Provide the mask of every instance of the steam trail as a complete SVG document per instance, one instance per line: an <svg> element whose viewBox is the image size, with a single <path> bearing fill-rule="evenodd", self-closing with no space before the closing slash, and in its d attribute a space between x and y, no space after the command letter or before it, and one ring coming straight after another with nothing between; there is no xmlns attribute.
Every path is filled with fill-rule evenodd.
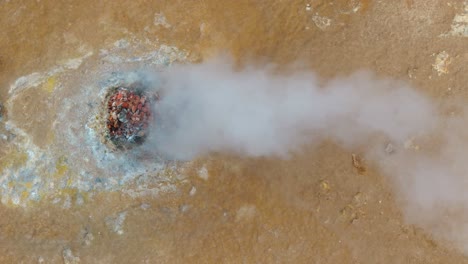
<svg viewBox="0 0 468 264"><path fill-rule="evenodd" d="M348 77L334 80L321 87L315 75L309 72L296 73L286 76L276 75L264 69L251 69L235 72L229 64L217 61L196 65L176 66L161 75L162 99L156 110L164 118L163 123L166 127L158 126L153 138L160 151L178 159L190 159L198 155L216 151L227 151L255 157L272 155L286 157L290 151L298 150L301 146L330 138L346 146L353 146L367 141L371 135L380 134L395 142L403 142L409 138L433 127L436 111L429 100L404 84L389 80L378 80L369 73L361 72Z"/></svg>
<svg viewBox="0 0 468 264"><path fill-rule="evenodd" d="M468 253L468 219L465 212L468 207L467 176L468 168L468 135L466 131L467 115L463 112L455 116L447 117L440 114L441 110L431 99L419 93L404 83L393 80L378 79L370 73L360 72L347 77L338 78L321 85L315 75L309 72L298 72L287 75L274 74L267 69L250 68L236 72L229 62L218 60L195 65L176 66L157 76L162 98L155 110L161 114L157 126L149 140L161 152L173 158L186 159L212 152L231 152L252 157L267 156L288 157L289 153L300 150L303 145L318 143L328 138L348 149L358 146L367 146L367 158L391 178L400 201L405 205L404 211L408 221L426 228L438 237L451 240ZM411 147L410 140L421 141L428 138L432 139L418 151ZM384 142L391 142L396 150L390 154L385 151Z"/></svg>

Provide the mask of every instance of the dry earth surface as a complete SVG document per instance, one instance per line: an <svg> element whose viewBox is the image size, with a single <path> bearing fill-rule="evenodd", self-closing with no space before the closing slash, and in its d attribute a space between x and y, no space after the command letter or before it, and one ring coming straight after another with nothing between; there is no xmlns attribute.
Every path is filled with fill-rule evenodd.
<svg viewBox="0 0 468 264"><path fill-rule="evenodd" d="M53 189L57 196L25 202L22 196L5 198L0 206L0 263L468 263L468 259L449 242L434 238L424 229L406 223L398 199L386 177L366 163L366 173L360 173L353 165L350 152L325 141L319 148L306 149L288 160L272 158L246 158L224 154L202 157L184 166L184 177L170 180L171 191L132 196L119 189L95 192L91 197L73 188ZM182 60L194 63L225 54L231 54L239 65L270 63L285 65L300 62L326 79L361 69L370 69L379 75L405 80L427 95L441 101L451 97L468 100L467 82L468 39L452 20L465 9L463 1L421 0L316 0L226 1L212 0L192 1L170 0L102 1L2 0L0 7L0 101L9 106L2 122L13 122L27 134L36 148L46 149L55 143L53 133L68 124L53 125L58 109L65 97L77 94L73 81L91 74L88 70L103 64L102 48L112 54L112 47L141 44L149 51L162 47L175 47L187 55ZM9 91L18 78L37 72L45 72L71 59L84 57L86 62L68 68L70 79L60 89L51 93L55 80L45 81L45 89L27 89L14 97ZM4 181L6 167L23 166L27 159L8 137L0 140L0 164ZM434 67L437 55L445 51L451 62ZM58 164L50 169L51 175L64 174L65 165ZM8 130L2 125L2 133L8 135Z"/></svg>

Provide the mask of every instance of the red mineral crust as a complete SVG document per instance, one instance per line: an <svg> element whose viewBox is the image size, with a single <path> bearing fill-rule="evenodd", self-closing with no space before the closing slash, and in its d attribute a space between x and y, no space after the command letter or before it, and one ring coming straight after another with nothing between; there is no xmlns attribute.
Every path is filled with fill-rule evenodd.
<svg viewBox="0 0 468 264"><path fill-rule="evenodd" d="M107 105L108 112L107 127L110 138L115 144L136 143L141 143L144 138L145 138L149 124L152 119L151 107L151 103L149 99L146 95L122 87L115 90L115 91L109 98Z"/></svg>

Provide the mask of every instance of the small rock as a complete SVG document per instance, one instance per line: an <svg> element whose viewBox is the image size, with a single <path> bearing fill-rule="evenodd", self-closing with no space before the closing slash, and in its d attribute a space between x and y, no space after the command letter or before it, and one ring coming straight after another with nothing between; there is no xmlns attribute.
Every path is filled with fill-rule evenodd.
<svg viewBox="0 0 468 264"><path fill-rule="evenodd" d="M355 154L352 154L352 164L357 170L359 174L364 174L366 172L366 168L364 166L363 161L361 157Z"/></svg>
<svg viewBox="0 0 468 264"><path fill-rule="evenodd" d="M348 204L341 210L340 211L340 216L341 220L345 221L349 221L349 223L352 223L356 221L359 217L357 213L355 208L350 204Z"/></svg>
<svg viewBox="0 0 468 264"><path fill-rule="evenodd" d="M189 195L191 196L195 195L197 190L195 186L192 186L191 191L190 189Z"/></svg>
<svg viewBox="0 0 468 264"><path fill-rule="evenodd" d="M390 143L388 143L385 148L385 152L388 154L390 154L394 153L394 146Z"/></svg>
<svg viewBox="0 0 468 264"><path fill-rule="evenodd" d="M367 195L366 195L361 192L357 192L353 197L353 204L359 207L359 206L363 206L367 204Z"/></svg>
<svg viewBox="0 0 468 264"><path fill-rule="evenodd" d="M70 248L66 247L62 252L62 255L64 263L67 264L76 264L80 262L80 258L75 256L74 256Z"/></svg>
<svg viewBox="0 0 468 264"><path fill-rule="evenodd" d="M320 183L320 187L323 191L328 192L330 190L330 186L328 182L324 180L323 179Z"/></svg>
<svg viewBox="0 0 468 264"><path fill-rule="evenodd" d="M408 68L407 73L408 77L411 79L416 79L416 75L418 71L418 68Z"/></svg>
<svg viewBox="0 0 468 264"><path fill-rule="evenodd" d="M312 18L312 20L318 28L322 30L326 30L331 24L332 20L326 17L322 17L317 15L314 15Z"/></svg>
<svg viewBox="0 0 468 264"><path fill-rule="evenodd" d="M413 138L409 138L411 139L406 140L403 145L405 149L413 149L417 151L420 147L414 143L414 139Z"/></svg>
<svg viewBox="0 0 468 264"><path fill-rule="evenodd" d="M184 205L186 204L182 205L179 207L180 212L184 213L188 211L190 207L189 205Z"/></svg>
<svg viewBox="0 0 468 264"><path fill-rule="evenodd" d="M439 77L440 76L449 72L448 68L452 61L452 60L449 55L446 51L441 51L443 52L438 53L436 57L435 63L432 65L433 69L437 71Z"/></svg>

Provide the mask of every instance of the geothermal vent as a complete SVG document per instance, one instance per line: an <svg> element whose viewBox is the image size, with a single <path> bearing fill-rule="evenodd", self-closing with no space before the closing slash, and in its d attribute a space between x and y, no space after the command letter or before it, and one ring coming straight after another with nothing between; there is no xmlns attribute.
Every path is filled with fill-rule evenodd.
<svg viewBox="0 0 468 264"><path fill-rule="evenodd" d="M119 149L128 149L134 146L142 144L146 139L149 129L154 121L152 110L152 104L158 100L158 95L149 93L145 87L137 85L133 85L130 87L115 87L110 89L106 97L107 105L107 129L106 131L108 139Z"/></svg>

